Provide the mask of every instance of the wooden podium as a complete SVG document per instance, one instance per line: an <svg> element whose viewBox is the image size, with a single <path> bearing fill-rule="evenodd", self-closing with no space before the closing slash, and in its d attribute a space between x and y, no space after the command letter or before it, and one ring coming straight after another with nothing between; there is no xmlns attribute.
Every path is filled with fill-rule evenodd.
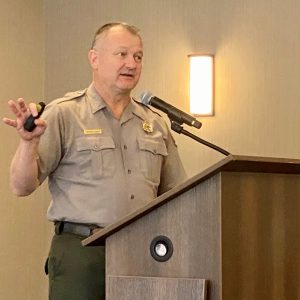
<svg viewBox="0 0 300 300"><path fill-rule="evenodd" d="M185 182L157 198L150 203L83 241L83 246L106 244L106 300L173 300L218 299L235 300L300 299L300 160L235 156L231 155L205 171L189 179Z"/></svg>

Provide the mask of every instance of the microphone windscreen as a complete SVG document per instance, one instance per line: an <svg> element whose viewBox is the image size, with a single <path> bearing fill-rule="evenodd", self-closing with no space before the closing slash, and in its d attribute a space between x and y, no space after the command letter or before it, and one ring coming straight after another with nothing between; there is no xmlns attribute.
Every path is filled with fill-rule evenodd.
<svg viewBox="0 0 300 300"><path fill-rule="evenodd" d="M146 105L150 105L151 99L153 96L153 94L149 91L144 91L143 93L142 91L140 98L142 103Z"/></svg>

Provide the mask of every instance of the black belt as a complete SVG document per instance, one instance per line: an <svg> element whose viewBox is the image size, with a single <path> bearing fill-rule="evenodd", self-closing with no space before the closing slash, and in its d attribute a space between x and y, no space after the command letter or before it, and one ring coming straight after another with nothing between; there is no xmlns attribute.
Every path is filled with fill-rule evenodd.
<svg viewBox="0 0 300 300"><path fill-rule="evenodd" d="M87 237L91 235L101 228L99 226L91 224L83 224L68 222L59 221L55 222L55 233L58 235L62 233L70 233L84 237Z"/></svg>

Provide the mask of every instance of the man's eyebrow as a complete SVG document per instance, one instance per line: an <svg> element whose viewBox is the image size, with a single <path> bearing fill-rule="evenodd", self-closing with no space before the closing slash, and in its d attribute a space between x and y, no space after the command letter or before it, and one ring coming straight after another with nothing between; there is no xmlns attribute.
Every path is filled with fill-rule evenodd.
<svg viewBox="0 0 300 300"><path fill-rule="evenodd" d="M118 46L120 47L115 48L115 51L126 50L126 51L130 50L130 47L122 46ZM135 53L139 53L143 54L144 53L142 49L140 49L136 51L133 52Z"/></svg>

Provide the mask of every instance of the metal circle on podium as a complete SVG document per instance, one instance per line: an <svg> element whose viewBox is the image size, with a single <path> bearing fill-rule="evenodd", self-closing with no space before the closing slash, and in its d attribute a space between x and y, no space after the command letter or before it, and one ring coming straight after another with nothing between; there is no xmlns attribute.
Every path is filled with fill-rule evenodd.
<svg viewBox="0 0 300 300"><path fill-rule="evenodd" d="M151 255L156 261L160 262L164 262L170 259L173 253L173 245L171 241L168 237L164 236L160 235L162 236L158 236L153 239L150 245L150 251Z"/></svg>

